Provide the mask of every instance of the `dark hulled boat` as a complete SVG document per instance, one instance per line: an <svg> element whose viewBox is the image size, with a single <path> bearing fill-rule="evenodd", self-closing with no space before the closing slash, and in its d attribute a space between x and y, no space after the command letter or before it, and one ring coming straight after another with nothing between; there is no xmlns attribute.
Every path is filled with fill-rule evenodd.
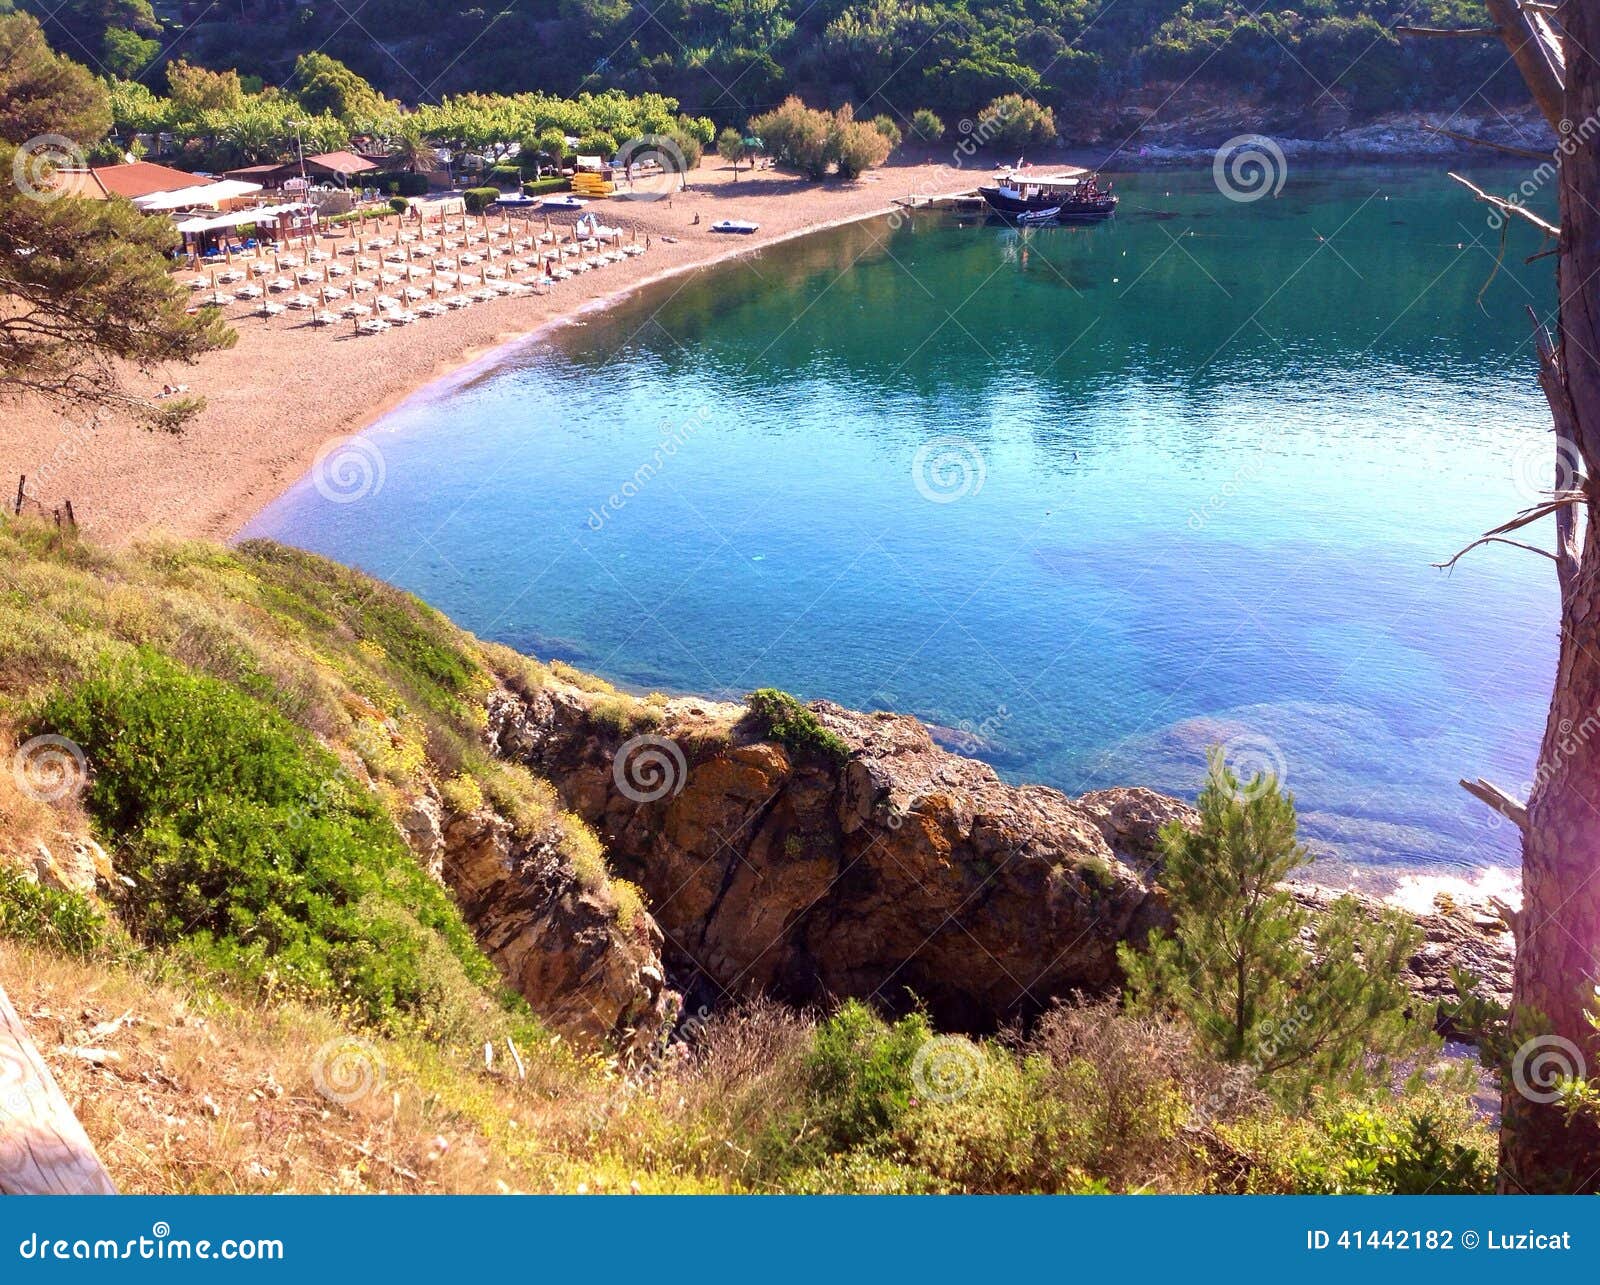
<svg viewBox="0 0 1600 1285"><path fill-rule="evenodd" d="M1054 208L1058 220L1102 218L1114 213L1118 198L1100 184L1098 174L1076 167L1051 171L1035 170L1020 163L998 174L991 184L980 186L978 191L993 211L1008 218L1038 214Z"/></svg>

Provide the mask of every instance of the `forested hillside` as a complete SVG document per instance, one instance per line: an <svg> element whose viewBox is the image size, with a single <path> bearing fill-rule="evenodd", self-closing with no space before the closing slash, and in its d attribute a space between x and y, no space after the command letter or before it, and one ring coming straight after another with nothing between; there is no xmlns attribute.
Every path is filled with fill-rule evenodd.
<svg viewBox="0 0 1600 1285"><path fill-rule="evenodd" d="M165 60L178 57L284 84L301 54L314 49L343 61L392 96L413 104L464 91L572 93L611 87L672 95L688 112L740 123L795 91L818 103L852 102L865 115L930 106L959 120L1001 94L1021 91L1064 113L1063 134L1090 137L1084 120L1112 120L1119 109L1160 105L1173 89L1221 88L1239 99L1314 113L1342 107L1358 115L1414 107L1453 110L1482 92L1490 101L1517 101L1520 88L1499 41L1398 39L1393 26L1479 27L1487 20L1476 0L1308 0L1252 6L1233 0L792 0L507 0L503 7L481 7L468 0L369 0L355 17L336 0L242 0L150 4L145 0L15 0L41 18L54 47L106 74L161 85Z"/></svg>

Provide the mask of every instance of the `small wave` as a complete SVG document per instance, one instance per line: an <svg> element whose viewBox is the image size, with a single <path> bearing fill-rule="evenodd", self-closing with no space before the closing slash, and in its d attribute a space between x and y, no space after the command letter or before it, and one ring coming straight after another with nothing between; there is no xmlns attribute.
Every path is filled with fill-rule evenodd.
<svg viewBox="0 0 1600 1285"><path fill-rule="evenodd" d="M1451 875L1413 874L1403 876L1384 901L1413 913L1428 913L1433 909L1435 898L1442 894L1457 902L1486 903L1495 898L1516 909L1520 909L1522 893L1520 875L1517 869L1496 866L1483 868L1470 877Z"/></svg>

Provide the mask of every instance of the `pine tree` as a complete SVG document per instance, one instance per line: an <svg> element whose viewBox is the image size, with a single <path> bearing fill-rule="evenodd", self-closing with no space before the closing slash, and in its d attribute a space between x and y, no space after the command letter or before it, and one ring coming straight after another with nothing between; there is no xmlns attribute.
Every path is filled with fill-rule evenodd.
<svg viewBox="0 0 1600 1285"><path fill-rule="evenodd" d="M1191 1024L1208 1047L1223 1060L1252 1066L1264 1083L1290 1098L1337 1077L1348 1084L1389 1072L1388 1059L1420 1051L1432 1037L1409 1018L1401 971L1421 940L1414 926L1392 911L1375 914L1352 897L1341 897L1316 916L1301 908L1283 882L1312 860L1298 838L1294 801L1269 774L1242 784L1213 749L1206 783L1198 799L1200 824L1194 831L1174 822L1160 834L1165 865L1161 877L1175 922L1171 934L1155 931L1143 953L1124 945L1120 951L1131 1003L1137 1009L1175 1012Z"/></svg>

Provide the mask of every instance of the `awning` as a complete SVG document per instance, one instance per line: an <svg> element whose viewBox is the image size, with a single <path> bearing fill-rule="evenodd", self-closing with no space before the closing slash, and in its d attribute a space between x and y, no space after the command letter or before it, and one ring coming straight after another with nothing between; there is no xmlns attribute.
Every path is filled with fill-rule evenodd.
<svg viewBox="0 0 1600 1285"><path fill-rule="evenodd" d="M229 179L211 183L152 194L134 199L135 205L147 212L171 210L194 206L204 206L215 209L224 201L236 199L262 191L262 184L233 179Z"/></svg>
<svg viewBox="0 0 1600 1285"><path fill-rule="evenodd" d="M211 217L196 216L186 219L176 224L176 229L181 233L189 234L230 228L277 219L281 215L302 211L314 210L316 206L306 203L287 203L243 210Z"/></svg>

